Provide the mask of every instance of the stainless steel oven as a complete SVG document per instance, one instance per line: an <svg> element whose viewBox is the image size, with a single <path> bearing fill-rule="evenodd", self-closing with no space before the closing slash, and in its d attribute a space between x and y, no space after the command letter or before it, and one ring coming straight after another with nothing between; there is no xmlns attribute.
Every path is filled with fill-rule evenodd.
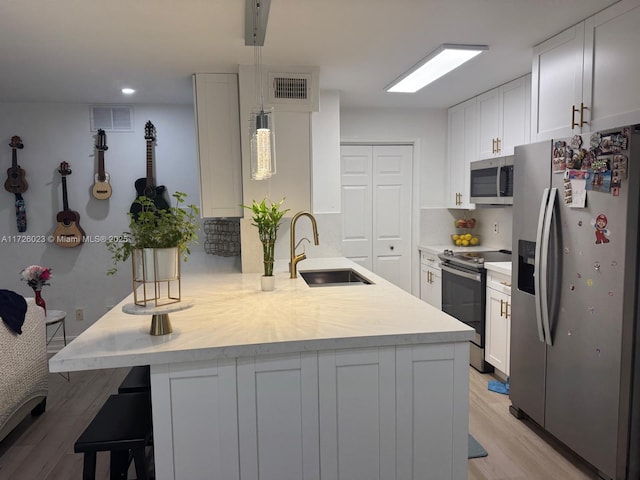
<svg viewBox="0 0 640 480"><path fill-rule="evenodd" d="M470 343L470 365L481 372L493 372L493 367L484 361L484 353L486 329L486 271L484 267L484 261L510 261L510 252L506 251L484 252L473 252L455 253L448 250L438 256L441 260L442 280L442 310L475 330L475 338Z"/></svg>

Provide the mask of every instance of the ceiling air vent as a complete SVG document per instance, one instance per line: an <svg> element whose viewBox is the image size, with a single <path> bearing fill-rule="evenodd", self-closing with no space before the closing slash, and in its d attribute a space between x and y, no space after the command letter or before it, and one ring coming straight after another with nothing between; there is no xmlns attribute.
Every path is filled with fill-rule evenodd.
<svg viewBox="0 0 640 480"><path fill-rule="evenodd" d="M133 107L120 105L116 106L101 105L97 106L91 106L90 117L91 115L91 131L96 131L102 129L108 132L133 132Z"/></svg>
<svg viewBox="0 0 640 480"><path fill-rule="evenodd" d="M313 67L297 67L280 70L276 67L272 67L268 72L267 79L268 103L277 107L277 109L287 111L306 111L310 112L319 110L318 99L318 69Z"/></svg>

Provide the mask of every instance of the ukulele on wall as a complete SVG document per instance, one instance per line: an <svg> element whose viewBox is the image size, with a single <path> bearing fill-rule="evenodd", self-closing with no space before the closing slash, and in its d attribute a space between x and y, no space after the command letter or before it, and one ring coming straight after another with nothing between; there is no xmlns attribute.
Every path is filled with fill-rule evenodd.
<svg viewBox="0 0 640 480"><path fill-rule="evenodd" d="M25 172L17 163L17 149L25 148L19 136L13 136L9 145L12 149L12 165L7 171L7 179L5 182L5 189L9 192L14 194L15 198L15 206L17 227L19 232L25 232L27 228L26 212L24 200L22 194L29 188L25 178Z"/></svg>
<svg viewBox="0 0 640 480"><path fill-rule="evenodd" d="M85 233L79 224L80 216L78 212L69 209L68 201L66 177L72 173L68 163L63 161L58 171L62 177L63 205L63 210L57 213L57 225L53 234L54 238L54 243L59 246L67 248L76 247L82 244Z"/></svg>
<svg viewBox="0 0 640 480"><path fill-rule="evenodd" d="M157 209L165 210L170 208L170 203L168 197L168 193L165 186L156 186L153 177L153 148L156 137L156 133L155 128L151 121L147 121L145 125L146 155L146 178L140 178L135 181L135 188L137 193L136 198L143 196L151 200ZM142 206L135 200L130 209L130 213L137 219L138 214L142 211Z"/></svg>
<svg viewBox="0 0 640 480"><path fill-rule="evenodd" d="M99 200L105 200L109 198L113 192L109 181L111 176L105 171L104 160L104 152L109 148L106 144L106 135L104 129L98 129L97 134L97 140L95 146L98 152L98 173L95 174L94 184L92 190L92 195Z"/></svg>

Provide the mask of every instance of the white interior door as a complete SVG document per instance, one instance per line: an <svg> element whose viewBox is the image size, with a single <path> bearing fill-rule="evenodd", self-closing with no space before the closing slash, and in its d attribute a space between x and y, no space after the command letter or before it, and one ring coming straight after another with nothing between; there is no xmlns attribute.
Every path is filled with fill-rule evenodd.
<svg viewBox="0 0 640 480"><path fill-rule="evenodd" d="M342 247L343 255L361 264L372 271L407 291L411 291L411 189L413 147L408 145L386 145L366 146L344 145L341 150L343 232Z"/></svg>

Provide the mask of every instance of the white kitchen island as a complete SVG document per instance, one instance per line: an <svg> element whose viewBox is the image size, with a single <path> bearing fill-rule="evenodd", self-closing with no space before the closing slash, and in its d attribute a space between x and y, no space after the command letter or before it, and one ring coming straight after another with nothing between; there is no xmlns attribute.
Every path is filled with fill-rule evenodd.
<svg viewBox="0 0 640 480"><path fill-rule="evenodd" d="M463 480L467 478L468 388L468 342L474 334L470 328L345 258L307 259L299 265L299 271L353 267L375 284L309 288L302 278L290 279L287 272L276 272L276 290L260 292L259 274L205 273L183 275L182 295L195 303L192 308L170 314L174 333L158 337L149 335L150 317L122 313L122 306L132 301L127 297L50 360L50 371L58 372L144 365L151 365L151 376L156 479L280 480L377 479Z"/></svg>

